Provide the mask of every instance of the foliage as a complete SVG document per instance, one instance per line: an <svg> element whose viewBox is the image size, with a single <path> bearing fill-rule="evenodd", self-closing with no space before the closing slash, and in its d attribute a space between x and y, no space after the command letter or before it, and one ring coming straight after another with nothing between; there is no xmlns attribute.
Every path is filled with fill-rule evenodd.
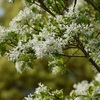
<svg viewBox="0 0 100 100"><path fill-rule="evenodd" d="M89 82L85 80L80 83L76 84L74 84L74 90L72 90L69 96L64 97L62 90L60 90L52 91L42 84L39 84L39 86L35 91L33 95L31 94L27 96L29 97L25 97L25 99L23 100L99 100L100 96L100 74L97 74L95 78L92 82L88 83Z"/></svg>
<svg viewBox="0 0 100 100"><path fill-rule="evenodd" d="M68 100L73 100L71 99L76 100L99 100L100 96L100 74L97 74L95 78L92 82L88 83L89 82L85 80L80 83L76 84L74 84L74 90L71 91L70 96L68 96Z"/></svg>
<svg viewBox="0 0 100 100"><path fill-rule="evenodd" d="M9 27L7 28L0 26L0 52L1 56L6 56L9 60L13 61L18 72L22 73L23 71L27 70L33 66L36 59L43 59L44 57L48 57L48 65L54 74L61 72L62 74L65 70L66 61L64 61L63 57L69 58L74 57L84 57L88 59L98 72L100 72L100 41L100 29L96 27L100 22L100 11L98 3L89 0L85 0L87 3L87 7L82 9L75 8L77 0L73 1L73 3L69 8L68 2L65 1L67 0L58 0L60 1L52 0L28 0L24 1L24 9L22 9L19 13L10 23ZM52 92L47 88L40 84L40 88L45 88L48 93L48 97L44 96L46 92L44 90L43 92L40 96L40 100L45 98L48 99L50 95L50 97L55 100L57 95L57 98L60 98L58 94L60 93L62 96L61 92L57 91L57 93L56 92ZM91 86L87 89L82 91L89 91L90 98L92 94L91 92L96 90ZM72 48L76 50L74 53L70 54L66 54L66 50L71 49L73 49ZM73 92L70 98L74 99L77 98L77 93ZM33 99L40 95L39 94L35 93ZM81 55L77 55L77 54L80 50L83 54ZM78 96L83 96L83 93ZM28 97L30 98L33 96L31 95ZM88 84L87 82L84 84ZM94 5L97 4L97 6ZM85 82L81 83L82 84ZM77 87L76 90L77 92Z"/></svg>
<svg viewBox="0 0 100 100"><path fill-rule="evenodd" d="M53 91L45 86L43 84L39 83L39 87L37 88L36 89L34 93L34 95L30 95L32 94L28 95L28 98L25 97L25 100L29 99L40 100L63 100L64 99L62 90L58 91L59 90Z"/></svg>

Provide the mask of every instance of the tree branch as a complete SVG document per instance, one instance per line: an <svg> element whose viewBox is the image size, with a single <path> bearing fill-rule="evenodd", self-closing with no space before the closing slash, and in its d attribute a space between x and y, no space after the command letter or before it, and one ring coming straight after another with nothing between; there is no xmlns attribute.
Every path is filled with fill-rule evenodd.
<svg viewBox="0 0 100 100"><path fill-rule="evenodd" d="M68 57L67 61L64 63L64 65L69 61L71 57ZM77 50L72 54L74 57L74 53L75 54L79 51L79 47L78 50Z"/></svg>
<svg viewBox="0 0 100 100"><path fill-rule="evenodd" d="M96 36L97 39L100 34L100 31Z"/></svg>
<svg viewBox="0 0 100 100"><path fill-rule="evenodd" d="M54 18L55 16L55 14L50 11L49 8L47 8L43 1L44 0L38 0L39 4L40 2L40 7L41 7L46 11L52 15Z"/></svg>
<svg viewBox="0 0 100 100"><path fill-rule="evenodd" d="M89 62L90 61L93 66L94 64L94 67L98 70L96 71L100 72L100 68L92 58L89 58ZM83 49L85 48L81 48L81 49L87 58L89 57L89 54Z"/></svg>
<svg viewBox="0 0 100 100"><path fill-rule="evenodd" d="M92 58L89 58L89 53L85 50L83 45L77 37L75 37L75 38L78 43L78 47L84 54L87 59L88 57L88 59L91 63L93 66L94 64L94 67L98 70L96 71L100 72L100 68Z"/></svg>
<svg viewBox="0 0 100 100"><path fill-rule="evenodd" d="M63 54L57 54L61 56L72 57L87 57L85 56L79 55L75 55Z"/></svg>
<svg viewBox="0 0 100 100"><path fill-rule="evenodd" d="M74 4L73 11L75 10L75 5L76 7L77 0L74 0Z"/></svg>
<svg viewBox="0 0 100 100"><path fill-rule="evenodd" d="M100 9L90 0L85 0L87 3L91 5L94 9L100 13Z"/></svg>

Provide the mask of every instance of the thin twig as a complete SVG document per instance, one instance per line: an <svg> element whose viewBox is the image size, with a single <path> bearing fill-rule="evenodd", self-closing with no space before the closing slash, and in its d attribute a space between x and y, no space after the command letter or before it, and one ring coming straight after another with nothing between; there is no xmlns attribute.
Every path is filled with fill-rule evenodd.
<svg viewBox="0 0 100 100"><path fill-rule="evenodd" d="M39 4L40 2L40 7L42 8L49 13L54 17L55 17L55 14L48 9L50 8L46 7L46 6L43 1L44 0L38 0Z"/></svg>
<svg viewBox="0 0 100 100"><path fill-rule="evenodd" d="M100 31L96 36L97 39L100 34Z"/></svg>
<svg viewBox="0 0 100 100"><path fill-rule="evenodd" d="M70 56L64 64L65 65L71 58ZM79 47L78 50L77 50L72 54L74 57L74 53L75 54L79 51Z"/></svg>
<svg viewBox="0 0 100 100"><path fill-rule="evenodd" d="M27 25L34 30L34 26L33 28L27 21Z"/></svg>
<svg viewBox="0 0 100 100"><path fill-rule="evenodd" d="M75 49L79 48L75 46L70 46L62 49L64 50Z"/></svg>
<svg viewBox="0 0 100 100"><path fill-rule="evenodd" d="M75 55L63 54L57 54L60 56L72 57L85 57L87 56L79 55Z"/></svg>

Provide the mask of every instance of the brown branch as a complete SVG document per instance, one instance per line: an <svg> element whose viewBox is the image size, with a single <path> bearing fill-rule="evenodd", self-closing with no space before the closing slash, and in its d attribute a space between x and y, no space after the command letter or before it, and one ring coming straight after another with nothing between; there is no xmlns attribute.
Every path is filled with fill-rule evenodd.
<svg viewBox="0 0 100 100"><path fill-rule="evenodd" d="M27 21L27 25L34 30L34 26L33 28Z"/></svg>
<svg viewBox="0 0 100 100"><path fill-rule="evenodd" d="M40 7L42 8L49 13L54 17L55 17L55 14L48 9L50 8L46 7L46 6L43 1L44 0L38 0L39 4L40 2Z"/></svg>
<svg viewBox="0 0 100 100"><path fill-rule="evenodd" d="M75 10L75 5L76 7L77 0L74 0L74 4L73 11Z"/></svg>
<svg viewBox="0 0 100 100"><path fill-rule="evenodd" d="M70 43L64 47L63 50L72 49L77 49L78 48L77 44L73 44L75 43L71 44Z"/></svg>
<svg viewBox="0 0 100 100"><path fill-rule="evenodd" d="M72 57L87 57L85 56L79 55L75 55L63 54L57 54L60 56Z"/></svg>
<svg viewBox="0 0 100 100"><path fill-rule="evenodd" d="M89 62L90 61L93 66L94 64L94 67L98 70L96 71L100 72L100 68L92 58L89 58ZM81 49L87 58L89 57L89 53L87 53L83 47Z"/></svg>
<svg viewBox="0 0 100 100"><path fill-rule="evenodd" d="M97 39L100 34L100 31L96 36Z"/></svg>
<svg viewBox="0 0 100 100"><path fill-rule="evenodd" d="M72 58L70 57L69 56L67 60L64 64L64 65ZM75 51L72 55L76 54L79 50L79 49Z"/></svg>
<svg viewBox="0 0 100 100"><path fill-rule="evenodd" d="M96 71L100 72L100 68L93 59L89 57L89 53L85 50L83 45L77 37L75 37L76 41L78 42L78 46L80 50L84 53L85 57L88 58L89 62L90 61L93 66L94 64L94 67L98 70Z"/></svg>
<svg viewBox="0 0 100 100"><path fill-rule="evenodd" d="M62 49L64 50L73 49L77 49L79 47L73 46L69 46L65 48Z"/></svg>
<svg viewBox="0 0 100 100"><path fill-rule="evenodd" d="M10 46L12 47L15 47L16 45L9 43L6 44Z"/></svg>
<svg viewBox="0 0 100 100"><path fill-rule="evenodd" d="M91 5L94 9L100 13L100 9L90 0L85 0L87 3Z"/></svg>

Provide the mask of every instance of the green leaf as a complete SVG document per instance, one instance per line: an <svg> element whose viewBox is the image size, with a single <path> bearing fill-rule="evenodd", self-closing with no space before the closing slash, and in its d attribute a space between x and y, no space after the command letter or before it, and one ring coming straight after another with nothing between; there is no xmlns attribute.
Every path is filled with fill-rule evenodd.
<svg viewBox="0 0 100 100"><path fill-rule="evenodd" d="M94 89L93 86L90 86L88 90L90 95L92 95Z"/></svg>
<svg viewBox="0 0 100 100"><path fill-rule="evenodd" d="M96 13L95 15L95 19L100 21L100 13Z"/></svg>
<svg viewBox="0 0 100 100"><path fill-rule="evenodd" d="M6 51L6 45L3 43L1 43L0 46L0 53L2 57L5 53Z"/></svg>
<svg viewBox="0 0 100 100"><path fill-rule="evenodd" d="M76 96L76 93L74 91L72 94L72 95L73 100Z"/></svg>
<svg viewBox="0 0 100 100"><path fill-rule="evenodd" d="M99 97L100 99L100 92L99 94L95 94L94 97L98 99Z"/></svg>

